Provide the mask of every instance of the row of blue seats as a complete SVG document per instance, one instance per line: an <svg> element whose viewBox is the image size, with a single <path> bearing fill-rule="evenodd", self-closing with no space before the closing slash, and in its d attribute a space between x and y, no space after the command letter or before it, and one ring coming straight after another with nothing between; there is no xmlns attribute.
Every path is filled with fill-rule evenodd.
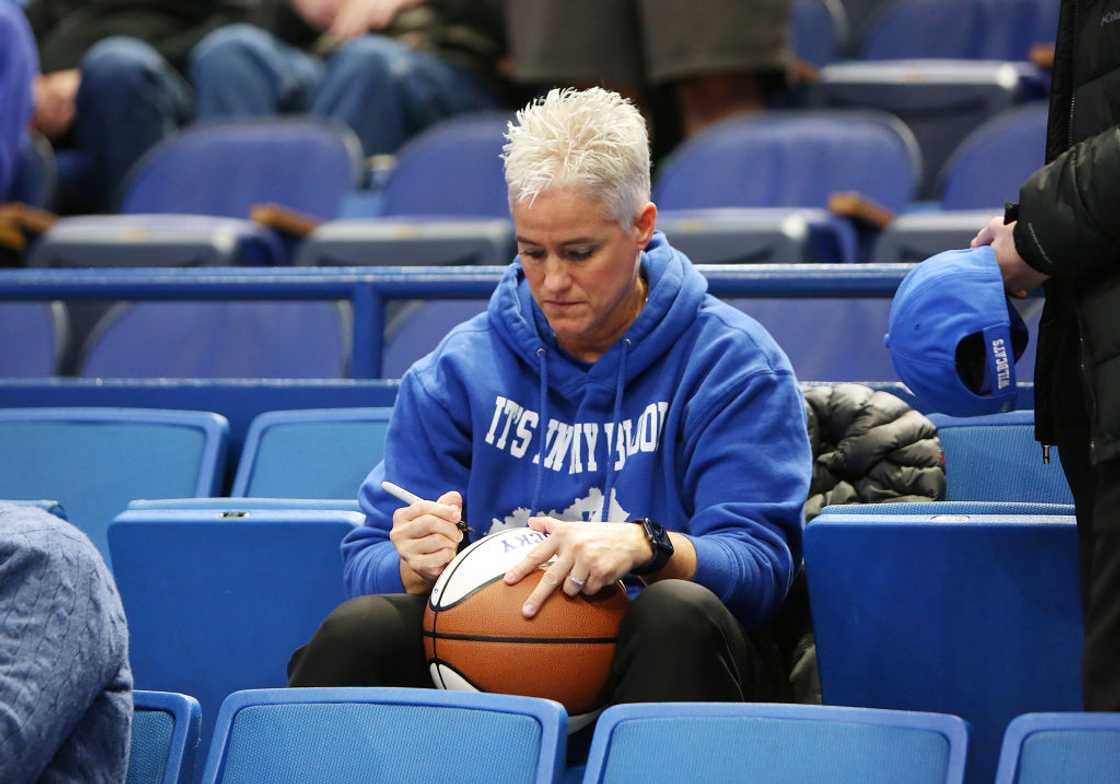
<svg viewBox="0 0 1120 784"><path fill-rule="evenodd" d="M544 700L409 689L242 690L225 699L205 764L203 784L341 784L444 781L492 783L581 781L587 784L618 782L747 781L761 783L828 781L837 784L874 784L904 781L914 784L961 784L969 735L967 723L945 714L828 707L760 704L636 704L608 708L599 718L585 771L563 769L567 717L561 706ZM1004 734L995 783L1101 784L1113 781L1120 744L1120 714L1047 713L1018 716ZM138 692L128 784L188 784L198 736L198 704L185 694Z"/></svg>
<svg viewBox="0 0 1120 784"><path fill-rule="evenodd" d="M30 377L57 374L60 348L56 323L61 307L48 301L66 299L73 310L101 300L130 299L137 304L112 310L86 343L77 372L90 378L399 378L415 360L430 352L453 326L482 311L504 269L498 267L384 268L324 268L168 270L0 270L0 302L44 303L0 305L0 331L13 338L0 343L0 377ZM822 265L701 265L711 292L750 314L766 327L785 350L800 378L863 381L897 381L884 342L891 296L910 267L896 264ZM1028 326L1038 322L1041 300L1017 302ZM1020 380L1032 377L1033 346L1016 364Z"/></svg>
<svg viewBox="0 0 1120 784"><path fill-rule="evenodd" d="M207 412L98 408L0 408L0 498L50 498L60 501L73 522L85 531L108 558L106 532L111 520L134 498L214 497L224 492L230 424L223 416ZM391 408L339 408L335 409L275 411L259 415L252 421L238 455L230 493L235 498L354 499L365 475L381 460ZM945 454L948 500L1072 503L1058 463L1042 464L1033 440L1032 411L960 420L933 414Z"/></svg>
<svg viewBox="0 0 1120 784"><path fill-rule="evenodd" d="M847 57L873 61L909 58L946 58L984 60L1029 60L1036 44L1053 44L1057 30L1059 0L897 0L872 4L880 9L867 23L858 40L842 0L794 0L792 11L793 49L798 57L816 66L822 66Z"/></svg>
<svg viewBox="0 0 1120 784"><path fill-rule="evenodd" d="M283 684L286 657L344 597L338 548L340 539L363 520L353 500L355 489L380 456L387 410L284 412L264 415L251 426L235 479L235 493L292 498L209 498L133 501L111 526L108 522L135 497L213 496L221 470L225 427L217 415L93 409L48 410L9 410L0 422L0 497L59 497L111 560L130 622L133 664L139 686L196 693L211 712L231 690ZM1080 704L1075 667L1080 630L1076 596L1076 539L1069 506L941 505L831 508L808 529L805 548L825 699L836 704L940 710L945 699L976 726L982 749L992 749L992 739L1016 711L1074 708ZM937 419L946 456L949 499L1070 501L1057 464L1043 466L1032 441L1030 412L973 420ZM967 516L964 520L929 518L948 513ZM971 652L953 651L964 639Z"/></svg>
<svg viewBox="0 0 1120 784"><path fill-rule="evenodd" d="M26 261L33 266L149 266L252 265L505 264L514 252L500 151L507 114L482 114L454 118L421 134L403 149L383 188L374 193L357 189L363 166L351 133L312 119L223 124L191 129L165 142L142 160L124 188L119 215L63 218L30 248ZM921 191L935 186L942 211L998 210L1043 161L1046 109L1044 101L1013 109L1027 94L1019 76L1001 66L969 65L967 74L943 64L941 79L925 65L917 88L913 69L901 66L874 78L894 80L869 86L869 75L852 72L836 78L836 106L859 107L863 90L881 96L897 92L912 104L923 91L936 110L924 105L906 125L891 114L867 111L773 111L727 120L686 143L661 167L653 197L663 211L661 224L674 242L699 263L850 261L871 257L902 261L892 243L873 247L874 233L827 212L833 193L853 191L896 213L905 210ZM326 222L302 240L248 219L254 207L269 201ZM951 111L956 103L969 108L970 114Z"/></svg>
<svg viewBox="0 0 1120 784"><path fill-rule="evenodd" d="M804 552L822 695L825 704L952 713L969 721L975 741L967 762L972 781L992 780L1001 735L1011 718L1025 712L1078 710L1082 700L1078 665L1082 634L1078 595L1076 530L1070 505L949 501L924 504L884 504L829 507L806 528ZM308 640L324 617L345 598L339 542L364 520L349 501L201 498L135 501L110 525L108 537L114 573L129 623L131 661L137 687L190 693L200 699L209 737L218 707L229 693L240 689L284 686L289 654Z"/></svg>

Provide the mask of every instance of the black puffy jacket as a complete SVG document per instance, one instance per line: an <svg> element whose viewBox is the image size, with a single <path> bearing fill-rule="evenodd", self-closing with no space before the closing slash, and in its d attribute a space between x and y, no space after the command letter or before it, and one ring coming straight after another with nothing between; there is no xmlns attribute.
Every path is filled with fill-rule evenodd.
<svg viewBox="0 0 1120 784"><path fill-rule="evenodd" d="M1014 236L1017 251L1030 266L1053 277L1046 285L1047 300L1040 327L1036 363L1036 436L1045 444L1054 444L1054 427L1065 421L1075 422L1088 413L1090 432L1090 458L1094 464L1120 455L1120 253L1120 0L1062 0L1051 92L1045 165L1022 187Z"/></svg>
<svg viewBox="0 0 1120 784"><path fill-rule="evenodd" d="M858 384L804 386L809 433L814 461L810 494L805 506L806 520L811 520L828 504L942 500L945 492L945 479L940 446L933 423L896 396Z"/></svg>

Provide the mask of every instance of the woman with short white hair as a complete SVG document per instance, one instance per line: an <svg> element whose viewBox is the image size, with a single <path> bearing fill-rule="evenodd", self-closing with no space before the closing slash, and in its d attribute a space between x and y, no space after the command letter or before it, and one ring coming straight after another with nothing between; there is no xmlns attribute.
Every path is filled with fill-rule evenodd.
<svg viewBox="0 0 1120 784"><path fill-rule="evenodd" d="M611 702L675 700L779 700L788 695L777 648L764 630L782 604L800 562L801 510L810 483L810 456L800 392L788 360L760 324L707 294L705 278L655 230L657 209L650 200L649 149L644 120L632 104L606 89L585 90L555 90L521 110L509 128L503 155L519 254L495 290L487 312L459 326L404 376L387 439L385 461L374 468L359 492L367 523L344 540L345 577L352 599L333 612L313 640L292 658L292 685L430 685L421 646L421 621L427 593L465 540L456 524L462 514L477 536L525 524L548 536L504 577L511 585L539 567L546 572L521 609L532 618L557 590L591 596L618 579L628 580L634 599L620 630L611 679ZM430 500L404 506L381 488L385 479Z"/></svg>

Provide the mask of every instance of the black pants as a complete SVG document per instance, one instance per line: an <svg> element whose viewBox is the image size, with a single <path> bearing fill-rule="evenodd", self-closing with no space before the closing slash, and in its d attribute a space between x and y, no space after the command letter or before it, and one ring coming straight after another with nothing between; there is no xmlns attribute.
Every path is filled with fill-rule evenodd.
<svg viewBox="0 0 1120 784"><path fill-rule="evenodd" d="M711 591L693 582L669 580L652 584L635 599L620 628L610 682L610 703L658 701L784 701L789 694L777 646L765 633L749 634ZM290 686L388 686L433 687L423 654L422 621L426 597L400 594L360 596L337 607L321 626L311 641L294 653L288 667Z"/></svg>
<svg viewBox="0 0 1120 784"><path fill-rule="evenodd" d="M1079 543L1081 593L1085 633L1082 674L1085 709L1095 711L1120 711L1120 458L1092 467L1089 461L1089 430L1087 420L1067 420L1056 423L1056 438L1062 465L1075 500Z"/></svg>

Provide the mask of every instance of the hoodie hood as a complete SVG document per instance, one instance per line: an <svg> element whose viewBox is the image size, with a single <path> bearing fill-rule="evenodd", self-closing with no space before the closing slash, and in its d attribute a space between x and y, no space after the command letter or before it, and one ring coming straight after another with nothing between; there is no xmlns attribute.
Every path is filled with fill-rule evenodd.
<svg viewBox="0 0 1120 784"><path fill-rule="evenodd" d="M541 366L540 350L547 352L548 387L568 398L578 395L587 384L615 385L621 362L625 361L624 385L669 352L695 321L707 290L707 280L694 269L683 254L668 244L663 233L656 231L640 258L642 274L648 283L647 301L638 317L620 339L588 369L559 350L543 313L532 297L519 257L508 267L489 303L488 316L491 326L510 350L534 369Z"/></svg>

